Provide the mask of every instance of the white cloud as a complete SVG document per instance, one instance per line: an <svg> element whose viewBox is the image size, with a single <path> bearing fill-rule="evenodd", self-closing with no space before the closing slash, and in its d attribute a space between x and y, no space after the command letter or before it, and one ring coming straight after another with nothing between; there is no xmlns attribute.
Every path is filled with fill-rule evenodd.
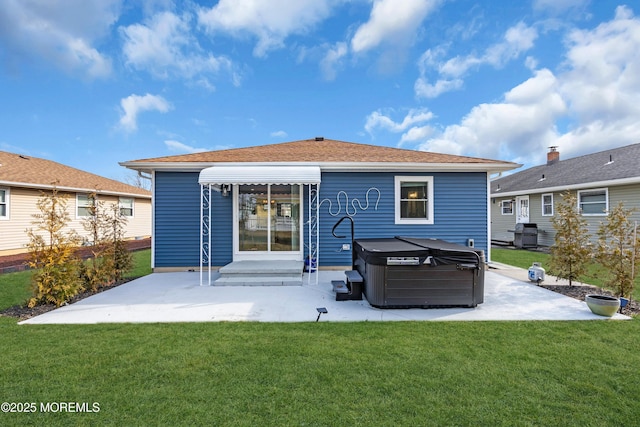
<svg viewBox="0 0 640 427"><path fill-rule="evenodd" d="M570 33L567 40L568 48L567 58L564 67L567 71L560 76L562 95L567 101L576 120L576 124L557 141L565 153L577 155L601 150L604 144L617 146L640 142L640 136L640 55L640 21L628 7L618 6L613 20L601 24L593 30L576 30Z"/></svg>
<svg viewBox="0 0 640 427"><path fill-rule="evenodd" d="M484 65L489 65L495 68L501 68L508 62L517 58L523 53L529 50L533 47L538 34L535 28L520 22L506 31L502 41L490 46L479 56L474 55L458 56L445 60L440 59L445 55L446 50L443 46L425 51L418 62L420 76L415 83L414 88L417 98L435 98L443 93L461 88L463 84L463 78L470 69ZM436 83L431 83L427 76L433 69L437 74Z"/></svg>
<svg viewBox="0 0 640 427"><path fill-rule="evenodd" d="M175 140L165 140L164 143L169 150L174 152L189 153L193 153L204 152L208 150L205 148L196 148L185 144Z"/></svg>
<svg viewBox="0 0 640 427"><path fill-rule="evenodd" d="M198 21L211 33L223 32L235 36L251 35L257 38L258 42L254 49L254 56L263 57L271 50L283 47L285 38L294 34L304 34L320 22L329 16L332 7L338 0L221 0L211 8L202 8L198 14Z"/></svg>
<svg viewBox="0 0 640 427"><path fill-rule="evenodd" d="M427 126L418 126L410 128L409 130L402 135L399 145L402 145L408 142L411 143L418 141L423 141L434 133L434 128L431 126L425 125Z"/></svg>
<svg viewBox="0 0 640 427"><path fill-rule="evenodd" d="M498 102L480 104L474 107L457 123L445 126L440 130L426 121L411 123L417 114L411 113L401 122L394 121L387 112L376 111L368 116L365 131L404 132L399 142L421 142L420 149L446 153L512 160L529 166L543 163L548 146L558 146L564 158L640 142L640 63L640 19L636 18L628 7L621 6L616 9L615 18L594 28L568 31L565 40L565 60L555 73L545 68L537 69L537 60L529 55L524 64L533 72L530 78L506 92ZM442 61L446 50L442 47L425 51L418 63L422 76L415 84L416 93L423 97L437 95L450 87L457 88L455 81L467 72L469 64L488 64L497 67L529 50L537 34L529 27L518 25L505 34L504 41L478 56L461 57L458 61ZM430 84L424 76L430 68L442 72L438 83Z"/></svg>
<svg viewBox="0 0 640 427"><path fill-rule="evenodd" d="M342 42L339 42L328 48L326 53L320 63L321 70L324 78L329 81L334 80L337 74L337 70L336 69L340 67L343 59L348 53L348 48L346 43Z"/></svg>
<svg viewBox="0 0 640 427"><path fill-rule="evenodd" d="M547 146L559 146L563 157L572 157L639 142L640 138L640 67L640 19L634 17L630 9L623 6L617 8L615 19L588 30L572 30L567 37L566 60L557 76L547 69L537 70L533 77L506 93L501 102L475 106L458 124L447 126L442 133L426 141L420 148L427 150L508 159L531 165L543 163ZM558 129L559 123L563 123L563 129Z"/></svg>
<svg viewBox="0 0 640 427"><path fill-rule="evenodd" d="M190 16L186 14L180 16L167 11L155 14L146 24L135 24L121 28L121 33L124 39L123 51L127 64L139 70L147 70L153 75L160 78L167 78L173 76L188 78L194 78L199 76L197 83L209 90L214 90L213 85L203 75L216 74L222 71L233 72L233 62L224 56L215 56L202 50L195 36L191 34Z"/></svg>
<svg viewBox="0 0 640 427"><path fill-rule="evenodd" d="M120 103L123 113L119 121L121 128L128 132L131 132L137 130L137 118L139 113L147 111L157 111L163 113L168 112L172 107L170 103L161 96L146 94L143 96L133 94L122 99Z"/></svg>
<svg viewBox="0 0 640 427"><path fill-rule="evenodd" d="M435 0L374 0L369 20L357 29L351 41L351 49L356 53L368 51L382 44L406 43L412 40L418 28L427 15L433 10L439 2Z"/></svg>
<svg viewBox="0 0 640 427"><path fill-rule="evenodd" d="M414 125L423 123L429 121L433 118L433 113L426 109L411 109L401 122L396 122L392 119L380 111L375 111L366 118L365 129L370 135L374 130L378 128L390 131L395 133L402 132Z"/></svg>
<svg viewBox="0 0 640 427"><path fill-rule="evenodd" d="M69 73L80 73L90 78L99 78L109 76L112 70L110 58L99 51L93 44L106 35L120 15L121 0L53 0L49 1L25 0L4 0L0 9L0 45L5 45L10 64L16 65L25 59L44 60Z"/></svg>
<svg viewBox="0 0 640 427"><path fill-rule="evenodd" d="M557 78L547 68L539 71L531 78L504 94L503 102L477 105L463 119L460 124L447 126L441 135L426 141L419 149L429 151L445 152L453 154L464 154L489 158L508 158L517 161L541 154L557 137L555 121L566 113L566 105L558 92Z"/></svg>
<svg viewBox="0 0 640 427"><path fill-rule="evenodd" d="M503 67L507 62L516 58L533 47L534 42L538 35L536 29L521 22L507 30L502 41L487 48L481 56L470 55L462 57L456 57L449 60L439 66L439 73L450 77L459 77L465 74L471 68L477 66L486 64L498 68Z"/></svg>
<svg viewBox="0 0 640 427"><path fill-rule="evenodd" d="M280 131L275 131L270 134L271 137L276 138L284 138L288 136L287 132L286 132L282 130L278 130Z"/></svg>
<svg viewBox="0 0 640 427"><path fill-rule="evenodd" d="M444 93L459 89L463 86L463 79L455 79L451 80L441 79L437 80L435 84L428 83L428 82L424 77L420 77L415 81L414 90L418 98L435 98Z"/></svg>

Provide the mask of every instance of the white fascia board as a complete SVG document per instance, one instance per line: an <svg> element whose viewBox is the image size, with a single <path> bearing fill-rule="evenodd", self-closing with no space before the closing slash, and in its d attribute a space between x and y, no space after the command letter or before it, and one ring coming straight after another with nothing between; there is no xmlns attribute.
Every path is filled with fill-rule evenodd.
<svg viewBox="0 0 640 427"><path fill-rule="evenodd" d="M635 177L603 181L598 181L562 186L549 187L534 189L505 192L495 192L491 193L491 197L494 198L506 197L531 194L556 193L571 190L577 190L625 185L640 184L640 175L639 177Z"/></svg>
<svg viewBox="0 0 640 427"><path fill-rule="evenodd" d="M23 188L46 190L51 190L55 187L57 190L65 192L84 193L88 193L95 192L100 195L123 196L145 199L151 199L152 195L144 195L135 193L121 192L106 190L99 190L86 188L58 186L42 184L16 182L4 181L0 181L0 186L18 187Z"/></svg>
<svg viewBox="0 0 640 427"><path fill-rule="evenodd" d="M501 172L515 169L521 166L510 163L400 163L378 162L247 162L242 164L246 166L319 166L322 171L347 172L358 171L363 172L378 171L417 172L432 171L455 172ZM159 162L140 163L136 162L121 162L121 166L137 170L150 171L195 172L215 165L226 166L238 166L240 163L230 162L197 162L191 163L177 162L173 163Z"/></svg>

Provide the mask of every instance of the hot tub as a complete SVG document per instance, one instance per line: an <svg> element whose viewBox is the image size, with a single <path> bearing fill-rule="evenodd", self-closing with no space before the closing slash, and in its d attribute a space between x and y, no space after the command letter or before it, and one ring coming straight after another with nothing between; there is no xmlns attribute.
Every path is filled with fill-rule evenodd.
<svg viewBox="0 0 640 427"><path fill-rule="evenodd" d="M436 239L428 239L404 237L360 239L354 240L354 266L364 279L364 293L370 305L380 308L407 308L464 307L474 307L483 302L485 265L483 252L464 246Z"/></svg>

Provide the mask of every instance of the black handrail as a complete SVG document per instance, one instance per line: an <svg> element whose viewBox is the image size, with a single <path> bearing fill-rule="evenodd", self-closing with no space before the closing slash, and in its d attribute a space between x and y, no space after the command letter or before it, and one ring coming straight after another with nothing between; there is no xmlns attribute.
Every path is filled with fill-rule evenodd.
<svg viewBox="0 0 640 427"><path fill-rule="evenodd" d="M350 220L351 242L350 247L351 251L352 265L352 269L355 269L355 263L354 240L354 223L353 219L349 216L344 216L338 220L338 221L333 227L331 231L332 235L337 238L344 238L347 236L339 236L335 234L336 228L346 219Z"/></svg>
<svg viewBox="0 0 640 427"><path fill-rule="evenodd" d="M349 216L344 216L333 226L332 231L331 231L333 236L337 238L344 238L347 236L339 236L335 234L335 230L345 219L349 219L351 223L351 241L353 244L354 234L354 223L353 219Z"/></svg>

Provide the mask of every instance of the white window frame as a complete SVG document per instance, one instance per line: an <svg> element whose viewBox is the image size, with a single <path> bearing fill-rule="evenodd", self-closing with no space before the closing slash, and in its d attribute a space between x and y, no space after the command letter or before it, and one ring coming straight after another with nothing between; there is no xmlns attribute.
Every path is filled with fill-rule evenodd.
<svg viewBox="0 0 640 427"><path fill-rule="evenodd" d="M500 203L501 210L501 214L506 216L507 215L512 216L514 213L513 204L514 206L514 201L512 200L502 200ZM505 207L508 203L509 211L505 213Z"/></svg>
<svg viewBox="0 0 640 427"><path fill-rule="evenodd" d="M0 215L0 220L9 220L10 218L10 188L0 187L0 191L3 191L5 196L5 201L0 203L5 206L5 213L4 215Z"/></svg>
<svg viewBox="0 0 640 427"><path fill-rule="evenodd" d="M429 225L434 224L434 201L433 180L433 176L395 176L395 224L406 224L404 225L416 224ZM401 218L401 186L403 182L425 182L427 185L427 217L423 219L421 218Z"/></svg>
<svg viewBox="0 0 640 427"><path fill-rule="evenodd" d="M543 193L541 197L541 208L542 216L553 216L554 214L554 197L553 193ZM549 206L551 210L551 212L549 213L545 213L545 206ZM550 197L550 204L545 204L545 197Z"/></svg>
<svg viewBox="0 0 640 427"><path fill-rule="evenodd" d="M85 205L80 205L80 197L84 196L85 197L87 198L87 202L89 202L89 199L90 193L76 193L76 219L81 219L89 217L91 215L80 215L79 210L82 206L82 208L87 208L91 206L90 202ZM97 197L96 195L96 199L97 201Z"/></svg>
<svg viewBox="0 0 640 427"><path fill-rule="evenodd" d="M608 188L594 188L596 189L581 190L577 192L577 196L578 210L582 216L607 216L609 211L609 205ZM581 198L583 194L588 193L599 193L603 192L605 196L605 202L604 200L605 208L602 213L584 213L582 207L584 203L582 202Z"/></svg>
<svg viewBox="0 0 640 427"><path fill-rule="evenodd" d="M125 217L128 218L134 218L135 212L135 199L132 197L119 197L118 205L119 209L120 215ZM131 215L125 215L122 213L122 209L129 209L129 207L123 205L123 201L131 201L130 207L131 211Z"/></svg>

